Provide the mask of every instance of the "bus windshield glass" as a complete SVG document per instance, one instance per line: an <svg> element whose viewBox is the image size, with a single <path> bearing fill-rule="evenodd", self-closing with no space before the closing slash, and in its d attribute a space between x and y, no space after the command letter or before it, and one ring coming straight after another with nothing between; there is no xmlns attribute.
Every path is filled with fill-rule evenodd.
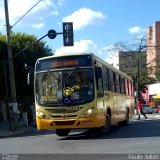
<svg viewBox="0 0 160 160"><path fill-rule="evenodd" d="M72 105L81 104L92 101L94 97L93 69L91 68L72 68L74 69L62 70L47 70L44 72L37 72L36 75L36 83L35 87L36 99L38 104L47 106Z"/></svg>

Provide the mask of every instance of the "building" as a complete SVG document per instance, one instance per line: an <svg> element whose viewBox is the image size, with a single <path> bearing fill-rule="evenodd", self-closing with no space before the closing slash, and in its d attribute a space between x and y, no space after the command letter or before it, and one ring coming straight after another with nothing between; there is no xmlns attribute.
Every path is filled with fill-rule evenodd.
<svg viewBox="0 0 160 160"><path fill-rule="evenodd" d="M127 52L121 51L120 51L116 54L114 55L116 56L112 58L114 59L113 66L116 68L127 74L133 73L131 74L137 76L138 71L139 69L139 73L144 71L142 70L146 68L146 52L144 51L142 51L139 53L135 51L136 52L132 52L126 51Z"/></svg>
<svg viewBox="0 0 160 160"><path fill-rule="evenodd" d="M138 81L139 79L149 73L147 72L146 59L146 52L144 51L139 52L135 51L129 52L130 51L123 52L125 51L120 51L116 54L114 54L113 60L114 60L112 64L115 67L125 73L132 77L135 83L136 89L135 95L137 98L137 90L139 90L139 81ZM142 98L144 98L140 95L142 94L138 95ZM137 78L138 76L138 80Z"/></svg>
<svg viewBox="0 0 160 160"><path fill-rule="evenodd" d="M147 49L147 59L148 69L150 72L150 76L154 78L156 78L156 76L159 72L160 74L160 61L159 63L160 59L160 21L155 21L157 22L154 22L153 26L149 26L147 29L146 41Z"/></svg>

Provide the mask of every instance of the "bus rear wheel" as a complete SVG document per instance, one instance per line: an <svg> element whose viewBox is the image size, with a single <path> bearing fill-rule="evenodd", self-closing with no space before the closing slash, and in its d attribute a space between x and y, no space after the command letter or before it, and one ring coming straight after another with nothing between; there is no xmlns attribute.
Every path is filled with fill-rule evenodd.
<svg viewBox="0 0 160 160"><path fill-rule="evenodd" d="M108 133L111 127L111 118L107 113L106 118L106 122L104 126L100 127L100 131L103 133Z"/></svg>
<svg viewBox="0 0 160 160"><path fill-rule="evenodd" d="M68 129L56 129L55 131L56 135L61 136L61 137L68 136L68 135L70 132L70 130Z"/></svg>

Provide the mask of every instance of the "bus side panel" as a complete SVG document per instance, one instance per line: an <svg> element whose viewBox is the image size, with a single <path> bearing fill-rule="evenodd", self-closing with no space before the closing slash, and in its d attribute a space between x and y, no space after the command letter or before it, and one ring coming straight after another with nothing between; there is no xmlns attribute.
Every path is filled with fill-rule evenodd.
<svg viewBox="0 0 160 160"><path fill-rule="evenodd" d="M127 99L126 103L128 104L125 104L129 107L129 111L130 115L129 113L130 119L134 114L135 102L135 98L131 96L128 96Z"/></svg>
<svg viewBox="0 0 160 160"><path fill-rule="evenodd" d="M97 98L97 107L98 121L98 127L104 126L105 125L106 113L105 101L104 97L100 98Z"/></svg>
<svg viewBox="0 0 160 160"><path fill-rule="evenodd" d="M112 92L106 91L105 92L105 97L104 95L105 99L105 103L106 111L108 110L106 109L110 109L111 113L111 116L110 114L111 118L111 124L115 124L117 121L117 114L116 99L116 94Z"/></svg>

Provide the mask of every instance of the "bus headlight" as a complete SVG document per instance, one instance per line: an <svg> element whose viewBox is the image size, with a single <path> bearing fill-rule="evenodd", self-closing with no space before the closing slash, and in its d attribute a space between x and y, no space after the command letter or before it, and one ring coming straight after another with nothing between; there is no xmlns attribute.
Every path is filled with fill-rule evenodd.
<svg viewBox="0 0 160 160"><path fill-rule="evenodd" d="M38 114L39 117L42 118L46 118L46 116L43 112L39 111Z"/></svg>
<svg viewBox="0 0 160 160"><path fill-rule="evenodd" d="M93 110L91 109L86 110L80 117L81 117L81 118L90 116L93 112Z"/></svg>

